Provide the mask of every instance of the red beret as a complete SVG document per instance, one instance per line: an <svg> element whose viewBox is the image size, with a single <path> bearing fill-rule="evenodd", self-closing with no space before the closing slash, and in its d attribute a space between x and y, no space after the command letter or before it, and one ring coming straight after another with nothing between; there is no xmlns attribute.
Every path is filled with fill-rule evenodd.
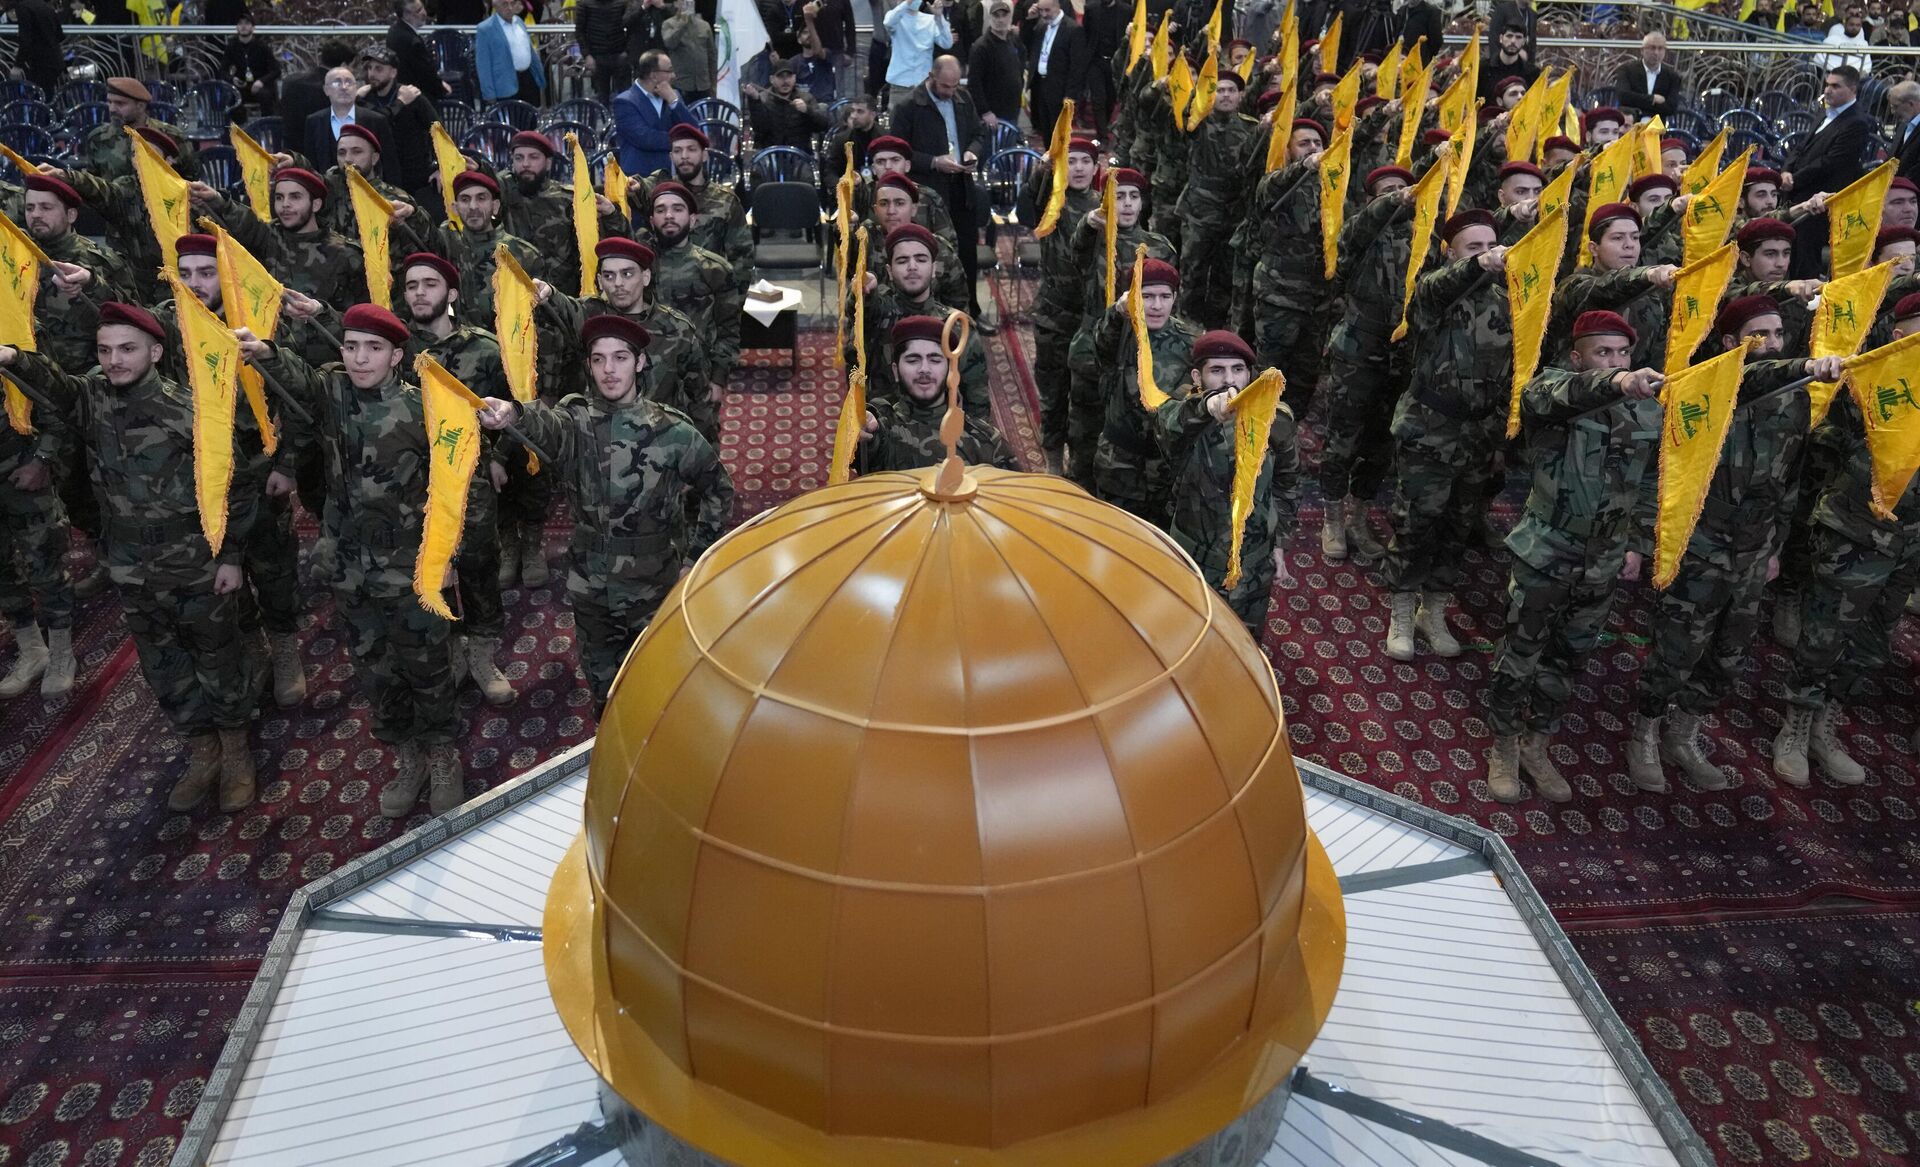
<svg viewBox="0 0 1920 1167"><path fill-rule="evenodd" d="M177 153L179 148L176 140L167 134L150 126L143 126L138 128L136 132L164 156L171 155Z"/></svg>
<svg viewBox="0 0 1920 1167"><path fill-rule="evenodd" d="M382 148L381 140L375 132L358 123L347 123L341 127L340 137L354 137L366 141L378 153Z"/></svg>
<svg viewBox="0 0 1920 1167"><path fill-rule="evenodd" d="M1901 190L1920 195L1920 185L1915 184L1912 180L1901 177L1895 177L1889 185L1889 193L1893 190Z"/></svg>
<svg viewBox="0 0 1920 1167"><path fill-rule="evenodd" d="M1277 88L1272 88L1264 91L1256 97L1256 111L1263 113L1277 106L1282 96L1281 91Z"/></svg>
<svg viewBox="0 0 1920 1167"><path fill-rule="evenodd" d="M941 341L944 325L944 320L932 316L918 315L901 318L893 327L889 335L889 344L896 352L912 340L925 340L937 343Z"/></svg>
<svg viewBox="0 0 1920 1167"><path fill-rule="evenodd" d="M310 170L297 167L283 167L273 172L273 182L291 181L305 188L312 197L325 198L327 191L325 181L317 174Z"/></svg>
<svg viewBox="0 0 1920 1167"><path fill-rule="evenodd" d="M1374 169L1366 175L1364 186L1370 191L1378 181L1398 177L1411 186L1416 180L1414 174L1408 169L1395 165L1386 165Z"/></svg>
<svg viewBox="0 0 1920 1167"><path fill-rule="evenodd" d="M106 301L99 306L98 321L100 327L119 324L131 326L144 332L161 342L166 340L165 329L153 314L144 307L117 301Z"/></svg>
<svg viewBox="0 0 1920 1167"><path fill-rule="evenodd" d="M930 256L938 256L938 241L933 232L927 228L916 223L909 223L891 230L885 238L885 252L890 257L897 246L905 242L920 242L926 247Z"/></svg>
<svg viewBox="0 0 1920 1167"><path fill-rule="evenodd" d="M1439 128L1430 128L1423 133L1421 141L1424 145L1435 146L1450 141L1452 136L1450 132Z"/></svg>
<svg viewBox="0 0 1920 1167"><path fill-rule="evenodd" d="M1891 245L1903 242L1913 243L1920 247L1920 232L1913 228L1899 227L1889 227L1881 230L1876 237L1874 245L1875 253Z"/></svg>
<svg viewBox="0 0 1920 1167"><path fill-rule="evenodd" d="M681 199L690 210L699 208L698 200L691 190L683 184L676 181L669 180L656 183L649 195L648 203L649 209L665 194Z"/></svg>
<svg viewBox="0 0 1920 1167"><path fill-rule="evenodd" d="M1558 150L1563 150L1575 153L1579 152L1579 145L1571 138L1563 134L1550 136L1543 143L1543 152Z"/></svg>
<svg viewBox="0 0 1920 1167"><path fill-rule="evenodd" d="M1313 79L1312 88L1317 88L1323 85L1337 85L1340 79L1338 74L1327 72L1316 73Z"/></svg>
<svg viewBox="0 0 1920 1167"><path fill-rule="evenodd" d="M896 136L890 135L883 135L872 138L867 147L868 158L880 153L894 153L910 160L913 156L913 148L908 142Z"/></svg>
<svg viewBox="0 0 1920 1167"><path fill-rule="evenodd" d="M27 190L53 194L66 206L76 208L80 206L83 201L77 191L61 179L45 174L34 173L25 176L25 186Z"/></svg>
<svg viewBox="0 0 1920 1167"><path fill-rule="evenodd" d="M1225 330L1210 330L1196 338L1191 353L1191 363L1197 366L1210 359L1239 358L1251 365L1255 360L1255 354L1249 345L1236 333Z"/></svg>
<svg viewBox="0 0 1920 1167"><path fill-rule="evenodd" d="M1599 124L1610 121L1617 124L1625 124L1625 116L1619 109L1611 107L1598 107L1587 112L1582 118L1581 123L1584 130L1591 132L1593 128Z"/></svg>
<svg viewBox="0 0 1920 1167"><path fill-rule="evenodd" d="M1252 49L1256 47L1252 41L1244 39L1232 39L1226 43L1225 48L1230 52L1236 48L1243 47Z"/></svg>
<svg viewBox="0 0 1920 1167"><path fill-rule="evenodd" d="M1109 172L1116 187L1123 186L1129 186L1141 191L1145 191L1149 189L1148 181L1140 171L1127 167L1116 167Z"/></svg>
<svg viewBox="0 0 1920 1167"><path fill-rule="evenodd" d="M196 255L213 257L217 255L217 240L213 235L195 233L181 235L176 241L176 252L178 256Z"/></svg>
<svg viewBox="0 0 1920 1167"><path fill-rule="evenodd" d="M905 174L895 172L882 176L876 184L877 188L893 187L906 193L908 197L918 203L920 196L920 187Z"/></svg>
<svg viewBox="0 0 1920 1167"><path fill-rule="evenodd" d="M1614 202L1601 205L1593 210L1588 225L1588 233L1589 239L1597 242L1602 236L1607 225L1614 221L1624 219L1631 220L1637 227L1642 224L1641 217L1635 207L1625 202Z"/></svg>
<svg viewBox="0 0 1920 1167"><path fill-rule="evenodd" d="M1494 119L1503 115L1507 111L1492 105L1480 106L1477 115L1478 122L1482 125L1488 124Z"/></svg>
<svg viewBox="0 0 1920 1167"><path fill-rule="evenodd" d="M1684 139L1670 137L1661 139L1660 148L1662 153L1672 150L1679 150L1690 155L1692 151Z"/></svg>
<svg viewBox="0 0 1920 1167"><path fill-rule="evenodd" d="M600 240L595 249L595 256L602 260L617 258L631 261L643 268L651 268L657 256L649 247L632 239L620 236L610 236Z"/></svg>
<svg viewBox="0 0 1920 1167"><path fill-rule="evenodd" d="M1291 126L1291 132L1297 132L1303 130L1310 130L1319 135L1324 142L1327 136L1327 130L1321 123L1313 118L1295 118Z"/></svg>
<svg viewBox="0 0 1920 1167"><path fill-rule="evenodd" d="M1767 315L1779 315L1782 311L1772 297L1762 294L1755 294L1735 298L1722 307L1715 320L1714 329L1716 334L1737 336L1741 328L1754 319Z"/></svg>
<svg viewBox="0 0 1920 1167"><path fill-rule="evenodd" d="M1355 104L1355 115L1362 115L1379 106L1387 104L1387 100L1375 94L1370 94L1360 98Z"/></svg>
<svg viewBox="0 0 1920 1167"><path fill-rule="evenodd" d="M1623 316L1611 311L1595 310L1582 313L1575 320L1572 333L1573 340L1595 335L1613 335L1624 336L1631 342L1637 342L1637 333Z"/></svg>
<svg viewBox="0 0 1920 1167"><path fill-rule="evenodd" d="M458 268L448 260L436 254L428 252L415 252L406 256L398 267L403 282L408 269L418 266L425 266L440 274L449 287L457 289L460 282L460 274Z"/></svg>
<svg viewBox="0 0 1920 1167"><path fill-rule="evenodd" d="M1763 217L1751 220L1736 234L1736 242L1741 250L1752 250L1762 243L1771 240L1782 240L1792 243L1797 237L1795 227L1779 219Z"/></svg>
<svg viewBox="0 0 1920 1167"><path fill-rule="evenodd" d="M1173 265L1160 259L1146 258L1140 266L1142 286L1157 285L1166 286L1176 291L1180 288L1180 273Z"/></svg>
<svg viewBox="0 0 1920 1167"><path fill-rule="evenodd" d="M1749 169L1746 173L1743 183L1743 188L1750 188L1759 185L1769 185L1778 186L1782 180L1778 171L1769 168L1755 167Z"/></svg>
<svg viewBox="0 0 1920 1167"><path fill-rule="evenodd" d="M1501 94L1511 86L1519 86L1525 89L1528 85L1526 80L1516 75L1508 75L1499 79L1494 86L1494 94Z"/></svg>
<svg viewBox="0 0 1920 1167"><path fill-rule="evenodd" d="M1649 173L1634 179L1626 189L1627 199L1636 201L1643 195L1654 189L1665 189L1670 195L1678 191L1678 182L1663 173Z"/></svg>
<svg viewBox="0 0 1920 1167"><path fill-rule="evenodd" d="M644 352L650 343L650 334L641 324L625 316L613 313L604 313L587 318L581 329L581 346L590 349L596 340L610 336L625 343L637 353Z"/></svg>
<svg viewBox="0 0 1920 1167"><path fill-rule="evenodd" d="M1074 136L1069 140L1068 153L1079 153L1098 157L1098 147L1092 139L1080 136Z"/></svg>
<svg viewBox="0 0 1920 1167"><path fill-rule="evenodd" d="M1382 63L1384 59L1382 53L1372 50L1358 54L1360 60L1370 64L1378 65Z"/></svg>
<svg viewBox="0 0 1920 1167"><path fill-rule="evenodd" d="M670 141L690 141L697 142L703 149L710 148L711 143L708 135L698 126L687 123L675 124L669 131L668 136Z"/></svg>
<svg viewBox="0 0 1920 1167"><path fill-rule="evenodd" d="M1497 220L1491 212L1483 209L1470 209L1457 212L1446 221L1442 229L1442 239L1449 242L1461 231L1471 227L1483 226L1498 232Z"/></svg>
<svg viewBox="0 0 1920 1167"><path fill-rule="evenodd" d="M453 190L457 193L468 186L480 186L498 198L501 192L498 182L491 176L477 170L466 170L455 176L452 181Z"/></svg>
<svg viewBox="0 0 1920 1167"><path fill-rule="evenodd" d="M1514 161L1503 164L1499 169L1497 177L1502 183L1506 179L1515 175L1527 176L1544 181L1544 173L1536 166L1531 163L1523 161Z"/></svg>
<svg viewBox="0 0 1920 1167"><path fill-rule="evenodd" d="M404 346L410 337L409 328L393 312L370 303L361 303L348 308L342 317L342 330L362 332L381 338L396 346Z"/></svg>
<svg viewBox="0 0 1920 1167"><path fill-rule="evenodd" d="M540 150L550 158L557 155L558 150L554 142L545 134L532 130L517 132L510 140L510 149L522 147L532 147Z"/></svg>
<svg viewBox="0 0 1920 1167"><path fill-rule="evenodd" d="M1895 305L1893 310L1892 319L1898 321L1909 319L1920 315L1920 292L1915 292L1902 297Z"/></svg>

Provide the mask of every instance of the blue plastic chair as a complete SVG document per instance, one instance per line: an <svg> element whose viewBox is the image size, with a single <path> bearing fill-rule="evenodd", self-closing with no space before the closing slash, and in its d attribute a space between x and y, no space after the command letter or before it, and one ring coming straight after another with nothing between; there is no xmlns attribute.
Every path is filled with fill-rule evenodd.
<svg viewBox="0 0 1920 1167"><path fill-rule="evenodd" d="M24 123L0 124L0 140L22 155L53 155L56 151L55 138L47 128Z"/></svg>
<svg viewBox="0 0 1920 1167"><path fill-rule="evenodd" d="M278 116L263 116L246 123L243 127L246 133L263 147L271 152L280 152L286 148L286 132L284 119Z"/></svg>
<svg viewBox="0 0 1920 1167"><path fill-rule="evenodd" d="M88 103L104 103L107 93L104 82L91 80L69 81L57 89L50 103L59 108L69 108Z"/></svg>
<svg viewBox="0 0 1920 1167"><path fill-rule="evenodd" d="M511 125L516 131L537 129L540 119L540 110L531 104L517 99L506 99L490 104L481 116L483 121Z"/></svg>
<svg viewBox="0 0 1920 1167"><path fill-rule="evenodd" d="M590 155L599 150L602 144L602 134L593 127L584 123L561 120L549 121L540 131L547 135L560 150L562 154L566 154L565 137L569 132L576 134L584 151Z"/></svg>
<svg viewBox="0 0 1920 1167"><path fill-rule="evenodd" d="M28 99L11 101L0 108L0 123L21 123L46 127L53 127L58 120L55 110L51 105L45 102Z"/></svg>
<svg viewBox="0 0 1920 1167"><path fill-rule="evenodd" d="M816 160L806 152L790 146L774 146L755 152L748 165L749 184L754 185L773 182L800 182L817 187L819 183Z"/></svg>
<svg viewBox="0 0 1920 1167"><path fill-rule="evenodd" d="M493 167L498 168L505 167L510 163L511 139L518 131L511 125L498 122L484 122L473 127L459 141L463 149L475 151Z"/></svg>
<svg viewBox="0 0 1920 1167"><path fill-rule="evenodd" d="M737 130L744 126L744 117L741 108L719 98L709 98L696 102L687 109L695 120L703 123L711 121L727 123Z"/></svg>
<svg viewBox="0 0 1920 1167"><path fill-rule="evenodd" d="M217 190L226 191L237 187L243 180L236 153L230 145L219 144L202 148L197 155L202 180Z"/></svg>
<svg viewBox="0 0 1920 1167"><path fill-rule="evenodd" d="M594 98L578 98L559 103L547 111L542 120L543 129L565 122L582 124L593 129L597 135L603 138L607 136L613 125L613 116L609 108Z"/></svg>
<svg viewBox="0 0 1920 1167"><path fill-rule="evenodd" d="M449 100L445 102L435 103L439 118L451 137L458 141L480 121L473 107Z"/></svg>
<svg viewBox="0 0 1920 1167"><path fill-rule="evenodd" d="M27 80L0 80L0 103L9 103L17 101L46 102L48 95L38 84Z"/></svg>

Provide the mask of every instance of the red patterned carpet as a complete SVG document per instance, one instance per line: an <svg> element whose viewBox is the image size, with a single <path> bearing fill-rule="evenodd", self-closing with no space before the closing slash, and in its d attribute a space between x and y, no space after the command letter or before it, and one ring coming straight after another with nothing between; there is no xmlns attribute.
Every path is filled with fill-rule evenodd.
<svg viewBox="0 0 1920 1167"><path fill-rule="evenodd" d="M1723 1163L1900 1163L1920 1144L1920 1016L1906 998L1920 955L1920 846L1912 840L1920 767L1903 742L1915 722L1910 665L1879 678L1886 699L1854 712L1852 745L1875 772L1866 788L1789 791L1770 778L1767 746L1780 717L1781 655L1767 648L1714 724L1716 758L1738 775L1733 790L1646 797L1625 783L1620 750L1646 624L1644 593L1623 604L1609 645L1591 662L1556 753L1580 792L1572 803L1503 807L1486 799L1478 693L1504 608L1504 557L1477 553L1456 626L1472 650L1454 661L1389 662L1378 650L1386 616L1377 577L1360 566L1323 563L1317 549L1318 499L1309 490L1292 556L1298 586L1277 593L1267 632L1299 754L1503 833ZM164 1164L291 890L403 830L377 816L373 799L388 762L372 738L329 602L314 596L303 638L313 695L290 716L269 710L257 737L263 799L242 816L168 814L162 796L181 768L177 745L145 691L111 596L89 602L78 635L85 675L68 704L49 710L33 695L0 707L0 1086L0 1163ZM470 791L478 793L593 732L587 694L575 672L570 619L557 588L510 592L505 669L521 696L501 711L461 697ZM744 518L821 482L841 393L830 366L830 335L804 334L800 373L789 374L786 353L754 352L726 401L724 450ZM988 341L997 421L1029 468L1040 466L1029 332L1018 327Z"/></svg>

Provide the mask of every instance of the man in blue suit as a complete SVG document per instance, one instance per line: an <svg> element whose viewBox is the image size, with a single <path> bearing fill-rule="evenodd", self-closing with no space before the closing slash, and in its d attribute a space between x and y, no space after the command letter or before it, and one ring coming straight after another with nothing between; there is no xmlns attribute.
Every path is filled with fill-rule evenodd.
<svg viewBox="0 0 1920 1167"><path fill-rule="evenodd" d="M542 64L524 22L519 19L523 0L492 0L493 14L479 24L476 34L476 70L482 97L489 101L517 98L532 104L540 104L545 82Z"/></svg>
<svg viewBox="0 0 1920 1167"><path fill-rule="evenodd" d="M675 74L669 55L662 51L652 50L641 55L636 65L636 81L613 99L613 110L620 165L625 174L637 177L667 169L669 164L669 131L677 124L698 125L674 87Z"/></svg>

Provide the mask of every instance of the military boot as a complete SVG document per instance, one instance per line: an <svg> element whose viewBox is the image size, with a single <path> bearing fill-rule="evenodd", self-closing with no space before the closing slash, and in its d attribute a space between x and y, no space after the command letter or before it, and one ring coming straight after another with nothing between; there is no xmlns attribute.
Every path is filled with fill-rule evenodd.
<svg viewBox="0 0 1920 1167"><path fill-rule="evenodd" d="M443 814L461 805L465 800L463 765L457 747L450 743L433 746L428 758L428 770L430 775L429 808L434 815Z"/></svg>
<svg viewBox="0 0 1920 1167"><path fill-rule="evenodd" d="M38 625L29 623L15 629L16 660L7 675L0 679L0 698L13 698L25 693L48 669L50 656L47 644Z"/></svg>
<svg viewBox="0 0 1920 1167"><path fill-rule="evenodd" d="M379 802L381 815L390 819L402 819L409 815L417 804L428 777L425 757L417 744L409 742L399 746L396 774L381 790Z"/></svg>
<svg viewBox="0 0 1920 1167"><path fill-rule="evenodd" d="M68 566L72 581L73 592L76 600L88 600L104 590L109 581L108 576L97 554L84 560L85 567L75 568L76 557L70 556Z"/></svg>
<svg viewBox="0 0 1920 1167"><path fill-rule="evenodd" d="M243 727L219 730L221 756L219 779L218 806L223 813L236 813L253 802L256 791L255 768L250 749L248 728Z"/></svg>
<svg viewBox="0 0 1920 1167"><path fill-rule="evenodd" d="M1508 804L1521 802L1528 796L1519 779L1519 735L1503 735L1496 738L1488 752L1488 784L1490 793L1497 801Z"/></svg>
<svg viewBox="0 0 1920 1167"><path fill-rule="evenodd" d="M1721 790L1730 785L1726 775L1706 757L1699 734L1701 718L1697 715L1675 710L1668 715L1660 740L1660 754L1667 761L1680 767L1689 781L1704 790Z"/></svg>
<svg viewBox="0 0 1920 1167"><path fill-rule="evenodd" d="M1332 561L1343 561L1348 555L1347 531L1338 503L1328 501L1323 519L1320 543L1324 559Z"/></svg>
<svg viewBox="0 0 1920 1167"><path fill-rule="evenodd" d="M1443 657L1458 657L1463 650L1448 628L1445 619L1450 597L1442 593L1425 593L1415 617L1416 631L1426 638L1433 651Z"/></svg>
<svg viewBox="0 0 1920 1167"><path fill-rule="evenodd" d="M1063 447L1050 447L1043 450L1046 473L1056 476L1063 476L1065 469L1065 451Z"/></svg>
<svg viewBox="0 0 1920 1167"><path fill-rule="evenodd" d="M1782 592L1777 595L1772 616L1772 627L1774 639L1782 647L1791 649L1797 645L1801 632L1801 610L1800 597L1793 593Z"/></svg>
<svg viewBox="0 0 1920 1167"><path fill-rule="evenodd" d="M1373 533L1368 518L1369 504L1367 499L1349 497L1345 502L1345 534L1349 548L1356 558L1376 562L1384 558L1386 549Z"/></svg>
<svg viewBox="0 0 1920 1167"><path fill-rule="evenodd" d="M306 699L307 689L297 636L291 633L270 634L270 657L274 700L277 706L284 708L296 706Z"/></svg>
<svg viewBox="0 0 1920 1167"><path fill-rule="evenodd" d="M1836 702L1827 702L1817 713L1812 723L1809 747L1810 758L1836 783L1851 786L1864 784L1866 778L1865 768L1849 755L1838 735L1838 726L1841 719L1841 708Z"/></svg>
<svg viewBox="0 0 1920 1167"><path fill-rule="evenodd" d="M498 643L497 639L474 636L466 640L466 660L470 675L486 702L491 705L503 705L513 700L514 692L494 661L494 655Z"/></svg>
<svg viewBox="0 0 1920 1167"><path fill-rule="evenodd" d="M1805 707L1793 706L1788 709L1786 718L1774 741L1773 767L1776 774L1790 785L1802 788L1810 786L1808 757L1809 741L1814 711Z"/></svg>
<svg viewBox="0 0 1920 1167"><path fill-rule="evenodd" d="M187 772L171 788L166 802L171 811L181 812L190 810L203 800L220 774L222 753L220 737L211 731L193 736L187 740L191 752Z"/></svg>
<svg viewBox="0 0 1920 1167"><path fill-rule="evenodd" d="M539 588L548 584L551 575L544 553L543 539L544 529L538 525L529 525L522 528L520 543L520 563L521 583L528 588Z"/></svg>
<svg viewBox="0 0 1920 1167"><path fill-rule="evenodd" d="M498 527L497 536L500 550L497 577L498 586L504 590L514 587L519 577L519 541L520 531L517 525L510 525L503 522Z"/></svg>
<svg viewBox="0 0 1920 1167"><path fill-rule="evenodd" d="M1385 653L1394 660L1409 661L1415 657L1415 609L1419 598L1416 592L1394 592L1389 595L1390 623L1384 646Z"/></svg>
<svg viewBox="0 0 1920 1167"><path fill-rule="evenodd" d="M76 663L72 648L71 629L50 629L47 634L47 668L41 682L40 692L44 699L53 700L64 698L70 691L75 683Z"/></svg>
<svg viewBox="0 0 1920 1167"><path fill-rule="evenodd" d="M1632 726L1632 734L1627 746L1627 758L1629 775L1637 789L1652 793L1666 793L1670 788L1661 763L1660 733L1663 719L1636 714Z"/></svg>
<svg viewBox="0 0 1920 1167"><path fill-rule="evenodd" d="M1519 759L1521 767L1532 781L1536 790L1550 801L1565 802L1571 799L1572 793L1570 786L1554 765L1547 753L1548 735L1541 733L1529 733L1522 737L1519 747Z"/></svg>

